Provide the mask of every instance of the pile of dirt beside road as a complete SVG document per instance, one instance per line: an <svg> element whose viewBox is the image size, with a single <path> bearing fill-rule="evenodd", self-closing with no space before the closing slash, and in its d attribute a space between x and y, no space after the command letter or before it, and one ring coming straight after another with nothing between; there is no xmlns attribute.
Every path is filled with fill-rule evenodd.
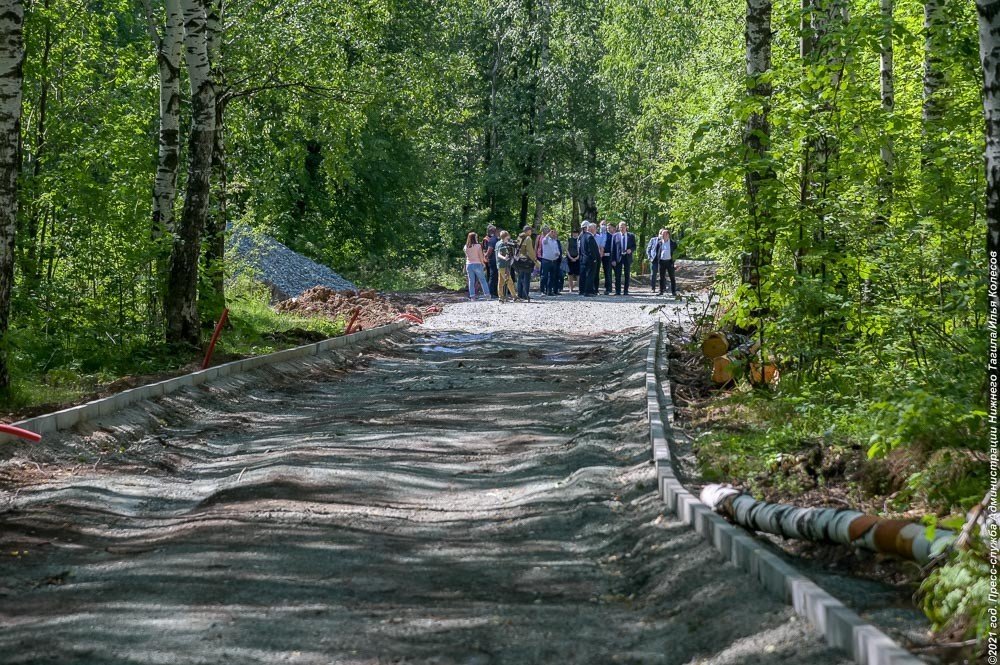
<svg viewBox="0 0 1000 665"><path fill-rule="evenodd" d="M367 329L384 325L397 321L402 315L414 315L422 319L441 312L441 307L436 304L427 304L420 307L399 302L394 302L372 290L355 291L347 290L339 291L317 285L298 296L278 303L275 307L278 311L310 316L321 316L334 319L341 318L350 321L355 311L359 312L355 328Z"/></svg>

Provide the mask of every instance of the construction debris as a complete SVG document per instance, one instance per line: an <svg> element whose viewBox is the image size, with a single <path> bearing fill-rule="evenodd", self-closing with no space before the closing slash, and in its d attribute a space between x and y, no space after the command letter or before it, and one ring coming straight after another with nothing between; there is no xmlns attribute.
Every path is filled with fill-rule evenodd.
<svg viewBox="0 0 1000 665"><path fill-rule="evenodd" d="M315 286L298 296L275 304L276 311L311 316L321 316L334 319L352 320L357 312L354 330L367 329L391 323L403 317L413 320L412 316L422 320L427 317L441 312L441 306L434 304L418 307L411 304L396 304L373 290L336 290L322 286Z"/></svg>

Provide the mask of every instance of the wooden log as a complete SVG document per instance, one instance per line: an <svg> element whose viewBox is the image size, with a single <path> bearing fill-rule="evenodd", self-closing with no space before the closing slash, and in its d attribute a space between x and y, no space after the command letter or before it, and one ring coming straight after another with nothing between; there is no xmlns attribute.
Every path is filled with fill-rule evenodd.
<svg viewBox="0 0 1000 665"><path fill-rule="evenodd" d="M719 385L724 385L734 380L734 373L735 369L733 359L726 355L714 358L713 363L712 381Z"/></svg>
<svg viewBox="0 0 1000 665"><path fill-rule="evenodd" d="M932 539L927 537L927 529L919 524L902 520L890 520L847 509L819 508L806 508L760 501L731 487L714 484L705 487L700 494L702 502L739 525L755 531L761 531L793 539L801 539L820 542L831 542L855 546L912 560L924 565L943 551L955 539L955 533L937 528Z"/></svg>
<svg viewBox="0 0 1000 665"><path fill-rule="evenodd" d="M763 366L763 372L761 372L761 363L750 363L750 380L753 385L772 385L776 383L779 377L779 373L777 368L774 364L766 363Z"/></svg>
<svg viewBox="0 0 1000 665"><path fill-rule="evenodd" d="M717 358L726 354L730 347L730 342L725 333L720 331L716 331L707 335L701 346L703 354L706 358L712 359Z"/></svg>

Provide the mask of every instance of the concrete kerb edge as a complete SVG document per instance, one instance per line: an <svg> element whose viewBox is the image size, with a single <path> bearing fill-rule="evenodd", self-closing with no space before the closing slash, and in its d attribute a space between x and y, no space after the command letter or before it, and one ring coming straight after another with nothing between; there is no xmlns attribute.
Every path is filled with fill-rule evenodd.
<svg viewBox="0 0 1000 665"><path fill-rule="evenodd" d="M768 591L792 606L797 614L805 619L824 636L828 644L845 652L859 665L918 665L923 663L889 637L753 538L748 532L731 524L710 509L680 483L670 452L674 411L669 380L665 389L661 387L660 376L667 376L669 361L662 352L664 345L662 322L656 322L647 359L647 414L650 426L650 440L660 496L670 510L702 536L731 563L749 574Z"/></svg>
<svg viewBox="0 0 1000 665"><path fill-rule="evenodd" d="M44 434L70 428L80 423L114 413L142 400L165 395L190 386L198 385L221 377L228 376L265 366L321 353L336 348L344 348L389 335L409 326L410 322L398 321L390 324L269 354L231 362L177 377L127 390L111 396L59 411L19 421L12 425L29 431ZM15 437L0 433L0 443L15 441Z"/></svg>

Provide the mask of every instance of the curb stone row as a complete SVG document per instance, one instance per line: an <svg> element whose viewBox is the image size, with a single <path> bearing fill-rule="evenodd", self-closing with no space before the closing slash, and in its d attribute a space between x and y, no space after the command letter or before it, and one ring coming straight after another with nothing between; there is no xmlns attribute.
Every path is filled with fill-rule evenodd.
<svg viewBox="0 0 1000 665"><path fill-rule="evenodd" d="M196 386L212 380L248 371L269 365L318 354L334 349L352 347L363 342L380 338L409 326L409 322L395 322L387 325L268 354L231 362L159 382L138 387L81 405L14 423L17 427L40 434L53 432L70 428L80 423L109 415L137 402L171 393L186 387ZM16 440L12 435L0 434L0 444Z"/></svg>
<svg viewBox="0 0 1000 665"><path fill-rule="evenodd" d="M646 385L647 389L647 408L653 457L656 467L658 491L670 510L702 536L731 563L750 575L768 591L793 606L797 614L804 618L824 636L828 644L845 652L859 665L919 665L925 662L910 653L763 545L746 531L732 525L702 502L680 483L670 452L673 442L674 405L668 376L669 360L663 352L665 348L662 322L656 322L647 356ZM662 386L660 376L666 381L666 391Z"/></svg>

